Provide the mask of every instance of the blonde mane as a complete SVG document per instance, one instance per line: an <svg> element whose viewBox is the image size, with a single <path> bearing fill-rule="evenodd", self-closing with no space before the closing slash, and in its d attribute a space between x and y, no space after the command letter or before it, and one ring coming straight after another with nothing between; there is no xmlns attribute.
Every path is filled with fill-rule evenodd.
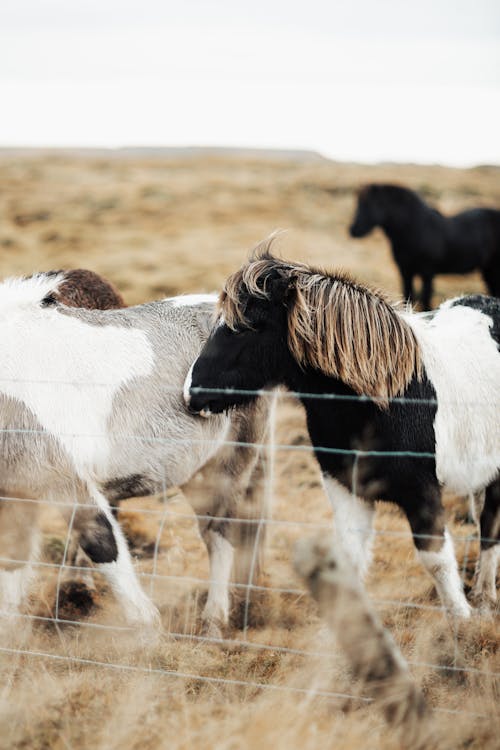
<svg viewBox="0 0 500 750"><path fill-rule="evenodd" d="M287 287L288 331L288 347L300 367L310 366L329 376L339 379L359 394L375 398L382 407L387 406L390 399L402 394L414 376L421 377L422 365L418 344L413 332L396 307L379 292L360 285L344 274L334 274L299 263L284 261L271 255L270 250L274 237L256 247L250 260L227 280L220 298L219 306L225 323L233 329L239 325L248 327L243 305L245 295L263 298L269 298L269 281L278 278L282 279Z"/></svg>

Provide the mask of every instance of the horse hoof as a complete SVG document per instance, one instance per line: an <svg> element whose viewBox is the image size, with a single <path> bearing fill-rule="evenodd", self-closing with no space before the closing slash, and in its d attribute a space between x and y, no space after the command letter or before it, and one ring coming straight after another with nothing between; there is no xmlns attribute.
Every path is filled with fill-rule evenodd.
<svg viewBox="0 0 500 750"><path fill-rule="evenodd" d="M215 620L203 620L200 631L200 635L208 640L220 641L224 639L222 623Z"/></svg>
<svg viewBox="0 0 500 750"><path fill-rule="evenodd" d="M467 602L467 605L454 607L449 610L449 615L453 621L457 621L461 622L466 621L470 619L473 612L472 608Z"/></svg>
<svg viewBox="0 0 500 750"><path fill-rule="evenodd" d="M471 597L474 605L474 613L485 619L492 619L494 616L497 604L495 599L488 595L483 593L476 594Z"/></svg>
<svg viewBox="0 0 500 750"><path fill-rule="evenodd" d="M140 628L144 627L152 630L153 631L160 631L162 628L162 623L159 611L155 605L146 596L143 600L126 610L126 617L127 621L130 626Z"/></svg>

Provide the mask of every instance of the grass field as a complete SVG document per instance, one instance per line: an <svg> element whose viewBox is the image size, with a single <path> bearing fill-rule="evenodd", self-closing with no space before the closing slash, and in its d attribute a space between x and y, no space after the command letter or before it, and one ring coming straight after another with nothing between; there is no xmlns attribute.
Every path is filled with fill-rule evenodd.
<svg viewBox="0 0 500 750"><path fill-rule="evenodd" d="M247 647L235 622L226 635L239 643L219 645L167 634L195 635L209 567L187 498L173 489L167 505L156 498L127 501L121 518L132 541L140 572L152 572L151 550L163 512L169 512L160 541L158 572L171 578L155 579L152 594L161 611L166 633L156 640L110 627L124 624L118 606L102 586L97 609L80 626L57 627L23 618L2 628L1 654L0 748L188 749L192 748L306 750L319 747L388 749L402 747L400 739L387 728L377 707L342 698L317 697L314 689L358 696L360 689L317 614L317 609L290 566L294 541L311 532L302 523L332 524L331 513L320 485L318 470L310 453L276 450L273 519L293 522L269 526L263 586L252 605ZM88 267L112 279L130 304L183 292L213 291L243 261L252 245L279 227L289 231L279 240L283 256L350 270L356 277L399 297L399 279L385 239L379 232L360 242L347 235L357 187L365 181L396 181L411 186L447 213L478 205L500 206L500 169L485 167L468 170L402 165L363 166L322 161L304 162L202 156L188 159L87 157L62 154L11 156L6 152L0 156L0 276L58 268ZM437 708L437 746L444 748L498 748L500 738L498 620L474 619L454 632L439 611L431 583L415 558L406 519L392 506L380 503L375 524L381 532L367 586L381 616L404 653L430 705ZM478 548L461 500L448 496L446 506L464 576L470 581ZM277 408L276 445L308 445L302 411L288 398ZM43 516L44 562L59 562L64 545L65 525L54 509L47 509ZM46 568L33 590L27 611L46 617L52 611L56 570ZM479 275L437 277L435 303L458 293L484 291ZM158 512L141 515L140 508Z"/></svg>

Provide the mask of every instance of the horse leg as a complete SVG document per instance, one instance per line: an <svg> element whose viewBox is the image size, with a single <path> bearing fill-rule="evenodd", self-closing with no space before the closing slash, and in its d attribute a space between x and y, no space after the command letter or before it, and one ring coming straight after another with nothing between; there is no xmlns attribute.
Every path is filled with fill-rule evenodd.
<svg viewBox="0 0 500 750"><path fill-rule="evenodd" d="M373 538L373 521L375 510L372 502L364 500L353 494L340 483L327 474L323 474L323 481L326 493L334 512L335 536L335 543L340 548L356 569L360 578L364 578L370 564Z"/></svg>
<svg viewBox="0 0 500 750"><path fill-rule="evenodd" d="M258 580L262 571L264 546L266 531L266 520L269 516L269 504L266 500L269 488L266 486L268 481L268 470L266 458L260 456L248 480L247 485L241 492L237 506L237 517L244 522L235 525L233 539L237 553L235 557L234 578L236 582L250 586Z"/></svg>
<svg viewBox="0 0 500 750"><path fill-rule="evenodd" d="M22 603L34 574L32 563L37 557L39 546L38 522L39 508L37 504L23 501L19 495L19 500L14 499L2 501L0 509L0 557L2 558L0 574L0 616L11 616L17 614Z"/></svg>
<svg viewBox="0 0 500 750"><path fill-rule="evenodd" d="M159 615L157 609L142 589L139 583L125 538L119 525L112 513L107 500L95 487L80 488L76 501L87 503L87 507L81 508L77 505L73 512L69 511L66 514L72 517L72 528L78 533L78 544L95 566L97 570L105 576L115 595L122 605L127 619L130 623L147 625L159 623ZM96 508L88 507L89 504L96 504Z"/></svg>
<svg viewBox="0 0 500 750"><path fill-rule="evenodd" d="M229 520L234 514L232 483L231 477L225 475L222 462L216 457L203 467L182 489L197 515L199 530L206 547L209 559L209 582L207 599L201 616L203 633L214 638L222 638L222 628L228 625L229 613L229 588L234 556L234 549L229 539Z"/></svg>
<svg viewBox="0 0 500 750"><path fill-rule="evenodd" d="M485 490L480 490L480 491L469 494L469 513L472 520L475 525L480 527L480 520L483 510L485 502Z"/></svg>
<svg viewBox="0 0 500 750"><path fill-rule="evenodd" d="M486 488L484 505L480 519L481 540L480 545L480 553L472 595L474 602L487 611L491 606L495 606L497 597L496 590L496 575L500 554L500 477Z"/></svg>
<svg viewBox="0 0 500 750"><path fill-rule="evenodd" d="M433 274L422 274L422 281L421 302L423 310L430 310L432 305L433 283Z"/></svg>
<svg viewBox="0 0 500 750"><path fill-rule="evenodd" d="M183 485L182 489L196 513L201 537L205 544L209 559L209 582L207 599L201 616L203 633L215 638L221 638L223 628L228 624L229 614L229 587L234 555L234 550L229 538L228 520L234 515L230 477L225 476L217 456L209 462L187 483Z"/></svg>
<svg viewBox="0 0 500 750"><path fill-rule="evenodd" d="M413 535L415 545L422 563L434 580L435 585L443 605L453 616L466 619L470 616L471 610L464 593L461 579L459 573L452 540L444 521L444 511L441 500L441 494L438 486L431 485L421 490L414 495L411 508L406 511Z"/></svg>
<svg viewBox="0 0 500 750"><path fill-rule="evenodd" d="M414 303L416 300L414 288L414 274L411 272L405 270L401 270L401 273L403 285L403 295L405 300Z"/></svg>
<svg viewBox="0 0 500 750"><path fill-rule="evenodd" d="M200 532L208 550L210 567L210 580L207 600L202 615L204 632L220 637L222 628L228 624L229 614L229 591L231 579L246 586L246 608L247 613L251 588L259 575L265 536L265 520L268 514L269 496L268 470L271 459L270 450L271 412L274 404L267 399L259 399L243 412L234 414L231 432L228 438L229 445L223 446L216 455L183 489L199 517Z"/></svg>
<svg viewBox="0 0 500 750"><path fill-rule="evenodd" d="M497 297L500 297L500 269L497 264L494 266L482 269L482 275L490 295ZM500 258L498 262L500 265Z"/></svg>
<svg viewBox="0 0 500 750"><path fill-rule="evenodd" d="M222 629L227 626L229 618L229 587L234 555L234 548L225 536L222 528L217 529L208 527L203 531L203 536L209 555L210 578L208 594L202 616L204 634L214 638L222 638Z"/></svg>

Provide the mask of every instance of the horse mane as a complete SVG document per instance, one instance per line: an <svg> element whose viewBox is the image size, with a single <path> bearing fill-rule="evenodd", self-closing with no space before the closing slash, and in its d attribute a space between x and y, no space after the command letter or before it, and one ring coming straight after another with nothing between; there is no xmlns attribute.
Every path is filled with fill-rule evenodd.
<svg viewBox="0 0 500 750"><path fill-rule="evenodd" d="M358 394L376 398L381 407L386 407L390 398L401 395L414 376L421 377L422 363L417 341L411 328L395 305L390 303L383 294L357 283L346 274L331 273L300 263L284 261L270 254L273 236L255 248L249 261L226 281L219 303L224 322L233 329L239 325L248 325L243 306L245 294L261 298L270 298L269 282L278 277L288 282L288 345L291 353L301 367L310 366L326 375L341 380Z"/></svg>
<svg viewBox="0 0 500 750"><path fill-rule="evenodd" d="M422 197L418 192L406 186L396 183L380 183L368 183L361 186L357 192L358 198L365 198L377 194L383 194L385 199L392 201L394 205L410 207L413 206L432 208Z"/></svg>
<svg viewBox="0 0 500 750"><path fill-rule="evenodd" d="M64 272L64 280L60 284L55 295L57 301L67 306L106 310L111 309L118 309L126 307L122 296L111 282L94 272L86 269L77 269Z"/></svg>

